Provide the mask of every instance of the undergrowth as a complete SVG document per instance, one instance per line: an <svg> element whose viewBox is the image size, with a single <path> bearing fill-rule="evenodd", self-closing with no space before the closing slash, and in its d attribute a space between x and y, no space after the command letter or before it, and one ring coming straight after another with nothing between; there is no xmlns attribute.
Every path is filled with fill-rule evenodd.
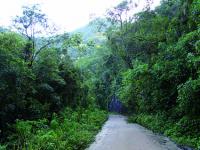
<svg viewBox="0 0 200 150"><path fill-rule="evenodd" d="M26 150L24 149L33 150L57 150L55 149L64 150L83 150L93 141L95 136L100 129L103 124L107 119L107 112L96 109L87 110L81 109L74 111L68 108L63 111L59 114L53 114L51 121L45 119L34 121L29 121L17 120L16 123L13 127L15 132L9 136L9 142L5 145L0 145L0 150L8 149L21 150Z"/></svg>
<svg viewBox="0 0 200 150"><path fill-rule="evenodd" d="M128 121L131 122L135 122L140 124L150 129L155 132L163 134L171 138L172 140L181 145L186 145L192 147L196 149L200 149L200 119L189 119L188 117L184 117L181 119L177 121L172 120L168 119L167 118L166 116L158 114L156 115L139 114L137 114L139 115L133 115L129 117Z"/></svg>

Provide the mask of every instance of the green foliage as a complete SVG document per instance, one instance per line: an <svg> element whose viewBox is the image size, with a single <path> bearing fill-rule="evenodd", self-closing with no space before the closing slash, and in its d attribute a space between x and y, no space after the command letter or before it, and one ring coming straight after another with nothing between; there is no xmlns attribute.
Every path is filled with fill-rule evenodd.
<svg viewBox="0 0 200 150"><path fill-rule="evenodd" d="M34 28L40 30L36 25L50 29L46 21L46 17L35 5L31 8L26 7L22 16L16 18L16 26L24 36L4 30L0 32L0 125L1 141L5 142L9 141L7 147L17 149L59 149L81 149L85 148L105 120L106 116L104 111L84 109L90 107L92 108L97 107L106 110L112 96L114 95L119 97L130 113L135 113L136 115L130 119L142 124L157 132L161 132L169 136L179 143L190 145L199 149L200 145L199 116L200 103L199 98L200 94L200 70L199 66L200 58L200 39L199 0L188 0L184 1L176 0L163 0L160 6L153 11L147 3L146 10L128 18L123 19L124 15L131 12L132 5L131 1L124 1L117 6L108 11L108 20L95 20L102 25L106 25L102 33L96 30L93 38L86 38L79 33L71 35L67 33L53 37L43 38L39 38L35 37L35 33L29 32L25 32ZM11 134L9 128L15 122L15 133ZM69 58L68 51L75 60L74 62ZM0 149L5 149L6 146L0 146ZM64 109L69 106L71 109ZM40 31L40 35L45 34Z"/></svg>
<svg viewBox="0 0 200 150"><path fill-rule="evenodd" d="M43 50L53 43L52 40L52 34L55 33L55 27L50 25L48 22L47 16L43 13L41 11L38 4L35 4L31 6L24 6L23 8L23 12L21 16L16 16L13 21L13 25L19 33L21 33L27 40L26 46L24 47L23 52L25 62L29 62L28 63L31 68L38 54ZM36 39L39 37L44 36L44 34L50 36L47 38L46 36L46 40L41 40L44 38L42 38L39 40Z"/></svg>
<svg viewBox="0 0 200 150"><path fill-rule="evenodd" d="M0 145L0 150L6 150L6 147L8 146L4 145Z"/></svg>
<svg viewBox="0 0 200 150"><path fill-rule="evenodd" d="M128 69L130 70L126 70L128 71L122 73L123 78L122 81L121 86L118 92L120 97L120 98L125 105L127 106L129 105L128 102L130 102L133 97L132 93L133 93L132 77L132 70Z"/></svg>
<svg viewBox="0 0 200 150"><path fill-rule="evenodd" d="M10 137L11 141L8 146L10 147L15 147L15 149L27 149L27 148L31 150L38 149L50 150L57 149L65 149L70 150L85 149L94 139L95 135L101 127L102 124L106 121L107 117L107 113L96 109L87 109L89 110L78 109L76 112L71 109L66 109L59 115L54 114L50 122L46 120L29 121L17 120L15 127L15 133Z"/></svg>
<svg viewBox="0 0 200 150"><path fill-rule="evenodd" d="M200 148L200 140L198 140L197 147L199 150Z"/></svg>
<svg viewBox="0 0 200 150"><path fill-rule="evenodd" d="M87 88L83 83L79 69L75 68L69 56L65 51L65 47L69 47L72 45L78 46L80 42L78 37L74 36L74 40L62 39L61 36L51 37L41 38L35 37L34 33L26 33L29 35L24 35L26 28L24 25L31 23L27 30L35 28L35 23L43 25L45 24L46 19L37 7L33 5L33 8L25 8L23 16L17 17L16 24L20 29L22 35L12 32L5 31L0 33L0 107L0 142L4 142L8 141L7 137L10 133L9 129L9 125L12 125L16 119L32 120L36 119L47 118L49 119L54 112L58 112L68 106L72 108L81 107L88 108L87 95ZM38 29L42 31L41 28ZM37 16L30 16L35 15Z"/></svg>
<svg viewBox="0 0 200 150"><path fill-rule="evenodd" d="M116 72L115 77L120 78L117 87L115 78L111 78L111 82L118 89L115 89L117 95L128 109L128 113L135 113L136 115L131 119L155 131L164 133L180 143L192 146L196 148L199 147L199 105L199 82L199 62L200 58L199 51L199 42L200 38L199 29L199 0L188 0L184 1L172 0L169 1L165 0L154 10L148 9L135 15L135 19L133 23L120 20L122 25L127 25L125 29L124 27L111 26L107 32L108 41L108 45L111 49L112 55L121 59L120 63L123 68ZM114 13L111 19L115 19Z"/></svg>
<svg viewBox="0 0 200 150"><path fill-rule="evenodd" d="M183 114L184 115L188 115L192 117L199 116L200 103L199 98L200 87L200 83L199 79L195 80L192 80L190 79L183 84L178 87L178 108L179 112Z"/></svg>
<svg viewBox="0 0 200 150"><path fill-rule="evenodd" d="M122 61L122 60L112 55L110 50L107 46L99 44L97 44L94 48L94 52L90 56L86 56L81 58L76 61L76 66L81 69L84 76L84 83L88 88L88 97L87 97L90 102L94 102L93 105L95 105L100 108L105 109L107 109L108 103L110 100L110 98L113 94L113 89L116 87L112 87L113 83L112 81L117 78L117 71L118 73L122 67L123 69L122 63L118 63Z"/></svg>
<svg viewBox="0 0 200 150"><path fill-rule="evenodd" d="M0 86L0 97L1 101L0 108L0 119L0 129L5 128L6 123L13 122L15 117L16 118L19 114L19 116L24 112L22 111L26 111L25 106L27 109L27 104L31 104L32 97L28 97L30 101L25 101L24 99L28 93L30 93L34 92L33 83L35 77L32 71L32 69L31 71L23 60L22 55L22 51L21 51L25 43L25 40L20 36L14 33L1 33L0 37L1 41L0 56ZM28 116L28 111L27 114Z"/></svg>
<svg viewBox="0 0 200 150"><path fill-rule="evenodd" d="M80 96L82 90L81 84L81 80L77 70L74 68L69 59L65 58L59 58L61 57L56 49L52 48L47 49L39 54L32 68L31 69L23 58L23 49L25 45L26 40L20 36L16 34L12 33L1 33L0 38L1 43L0 54L0 78L1 76L0 85L1 85L0 90L1 106L0 104L1 111L0 128L5 128L7 123L12 123L15 119L20 118L29 119L34 118L38 118L51 115L52 112L60 110L67 105L74 107L81 104L81 101L86 99L83 94L81 100Z"/></svg>
<svg viewBox="0 0 200 150"><path fill-rule="evenodd" d="M198 119L191 119L187 117L184 117L181 119L176 123L172 120L167 119L167 118L165 115L161 114L152 115L142 114L138 114L140 115L136 115L129 117L129 122L135 122L139 123L144 126L148 128L149 128L155 132L162 133L167 136L168 136L178 143L182 145L187 145L195 148L199 148L199 144L198 146L200 136L199 132L200 120Z"/></svg>

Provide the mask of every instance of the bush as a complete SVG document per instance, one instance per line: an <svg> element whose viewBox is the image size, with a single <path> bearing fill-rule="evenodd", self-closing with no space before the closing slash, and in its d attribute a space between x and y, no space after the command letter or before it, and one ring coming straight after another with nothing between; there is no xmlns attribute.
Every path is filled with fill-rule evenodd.
<svg viewBox="0 0 200 150"><path fill-rule="evenodd" d="M178 87L178 102L179 106L178 108L179 112L183 114L183 115L187 115L186 114L192 117L200 115L200 98L199 100L200 92L200 79L195 80L189 79L186 83L182 84Z"/></svg>
<svg viewBox="0 0 200 150"><path fill-rule="evenodd" d="M1 145L0 143L0 150L6 150L7 145L6 147L6 145Z"/></svg>
<svg viewBox="0 0 200 150"><path fill-rule="evenodd" d="M89 110L79 109L77 111L73 111L69 108L58 114L58 115L54 113L51 121L44 120L32 121L28 121L18 120L14 127L16 132L10 137L11 141L10 139L9 148L14 147L17 149L23 149L27 148L31 150L39 149L48 150L52 150L56 149L63 150L78 150L85 149L93 140L95 135L107 118L107 113L103 111L96 109Z"/></svg>

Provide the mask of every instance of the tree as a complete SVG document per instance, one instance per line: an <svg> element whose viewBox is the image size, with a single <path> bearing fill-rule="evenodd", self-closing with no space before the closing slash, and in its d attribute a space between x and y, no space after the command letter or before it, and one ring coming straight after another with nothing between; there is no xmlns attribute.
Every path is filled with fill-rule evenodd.
<svg viewBox="0 0 200 150"><path fill-rule="evenodd" d="M55 34L56 28L53 26L51 26L49 25L47 16L43 13L42 13L40 7L39 9L39 5L34 5L29 7L25 6L23 8L23 12L22 16L16 16L16 18L12 21L14 22L14 26L18 31L19 32L26 37L28 41L23 51L24 55L24 60L29 63L29 66L32 66L33 63L39 53L49 45L52 43L52 38L45 38L49 40L43 40L43 42L39 44L37 38L41 37L42 36L48 36L53 34L54 32Z"/></svg>
<svg viewBox="0 0 200 150"><path fill-rule="evenodd" d="M15 33L10 32L6 32L4 33L0 33L0 127L1 133L0 138L5 135L7 126L8 123L12 123L14 122L16 118L21 118L22 116L25 118L30 114L27 110L27 106L30 106L31 101L32 97L29 95L31 95L34 88L34 75L32 71L27 66L23 61L21 54L21 50L24 46L25 42L25 39L21 36Z"/></svg>
<svg viewBox="0 0 200 150"><path fill-rule="evenodd" d="M128 14L130 10L134 7L137 7L137 4L136 3L132 4L134 3L130 0L131 1L125 0L123 1L115 7L112 7L114 8L108 10L107 13L107 18L110 22L111 21L112 24L117 23L121 24L120 25L120 29L122 30L124 26L124 24L123 24L125 20L126 25L129 21L132 21L132 19L130 15L131 14Z"/></svg>
<svg viewBox="0 0 200 150"><path fill-rule="evenodd" d="M131 68L132 66L130 58L128 55L127 46L126 41L125 41L128 29L128 25L132 22L133 18L131 13L132 13L133 8L135 8L137 7L137 3L133 3L132 1L125 0L123 1L115 7L112 8L107 11L107 17L108 21L110 21L112 25L107 32L108 40L110 44L110 45L117 55L118 55L123 58L127 65L127 67ZM119 25L119 29L118 27Z"/></svg>

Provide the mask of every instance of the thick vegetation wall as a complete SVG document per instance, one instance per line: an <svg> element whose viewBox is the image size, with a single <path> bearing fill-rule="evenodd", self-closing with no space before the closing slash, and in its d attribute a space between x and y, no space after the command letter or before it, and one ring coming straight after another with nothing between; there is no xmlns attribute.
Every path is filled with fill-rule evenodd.
<svg viewBox="0 0 200 150"><path fill-rule="evenodd" d="M26 7L24 9L22 18L18 17L15 21L15 25L18 26L19 32L10 32L12 31L2 29L0 33L0 142L4 142L9 141L8 136L13 134L12 124L16 123L16 120L34 120L46 118L47 120L51 120L53 113L57 113L63 110L64 108L69 107L74 109L78 107L87 108L89 104L87 100L87 87L84 86L80 70L74 67L73 63L66 51L67 48L73 45L78 45L80 39L73 34L70 38L68 34L40 37L35 37L33 36L43 31L38 31L34 33L28 32L36 26L45 23L40 20L47 21L36 6L30 8ZM22 23L26 23L30 26L26 26ZM35 19L34 23L31 21ZM42 27L38 28L42 30ZM22 19L26 20L21 21Z"/></svg>
<svg viewBox="0 0 200 150"><path fill-rule="evenodd" d="M174 0L162 0L160 6L153 10L147 7L144 11L139 13L134 16L134 22L127 20L121 22L116 18L115 13L122 13L127 11L129 7L129 3L123 3L115 8L109 19L116 23L107 30L108 44L112 52L112 57L108 57L107 61L112 62L113 66L109 74L113 77L111 84L113 91L123 102L127 106L129 113L140 114L134 120L146 126L171 136L175 140L181 143L187 144L194 147L199 147L200 129L200 76L199 72L200 52L200 0L188 0L184 1ZM121 69L117 67L121 64ZM116 57L118 61L115 62Z"/></svg>

